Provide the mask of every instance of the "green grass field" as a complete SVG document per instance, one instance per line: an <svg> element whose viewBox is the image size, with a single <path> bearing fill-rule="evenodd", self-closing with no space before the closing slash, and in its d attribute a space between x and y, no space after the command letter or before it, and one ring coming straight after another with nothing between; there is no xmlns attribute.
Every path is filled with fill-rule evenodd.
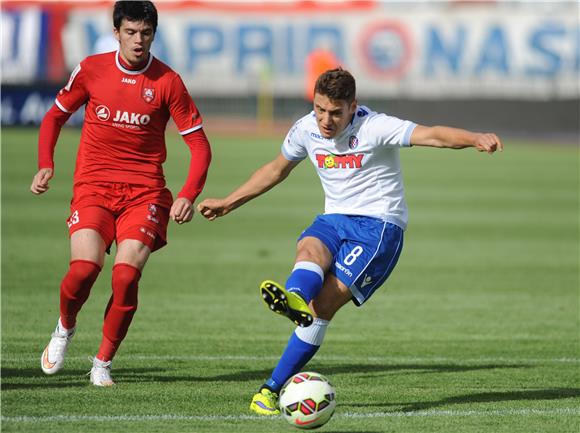
<svg viewBox="0 0 580 433"><path fill-rule="evenodd" d="M332 322L323 347L307 368L327 375L336 387L338 404L335 416L320 432L460 432L523 433L578 432L580 428L579 279L579 188L577 147L507 141L504 153L490 156L475 152L418 148L401 151L411 219L402 256L391 278L362 309L347 305ZM70 348L65 369L53 378L43 375L38 361L58 318L59 285L68 263L67 219L78 130L63 130L56 153L56 176L48 193L35 198L28 190L36 167L36 130L2 129L2 432L226 432L247 433L296 431L280 418L261 419L247 410L252 394L269 375L292 330L290 322L269 313L258 297L258 283L267 278L284 281L293 263L295 238L323 208L322 190L309 163L302 163L285 183L223 219L210 223L197 216L186 226L170 226L168 246L152 256L140 284L140 306L127 337L114 362L113 374L118 386L102 390L90 385L86 374L100 341L103 310L110 294L110 257L79 317L77 334ZM249 176L253 170L277 154L282 137L234 139L211 134L214 157L204 197L223 195ZM171 132L166 169L169 185L176 192L185 176L188 160L186 146Z"/></svg>

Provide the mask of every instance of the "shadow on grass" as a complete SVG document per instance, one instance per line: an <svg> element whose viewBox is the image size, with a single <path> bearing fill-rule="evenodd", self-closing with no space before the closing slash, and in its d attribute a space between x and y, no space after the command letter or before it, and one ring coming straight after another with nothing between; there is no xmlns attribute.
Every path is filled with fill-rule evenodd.
<svg viewBox="0 0 580 433"><path fill-rule="evenodd" d="M319 371L328 376L343 374L371 374L375 376L394 374L419 374L461 372L505 368L527 368L527 366L519 365L500 365L496 364L476 365L436 365L414 364L372 364L366 365L356 364L334 365L324 365L315 362L311 365L306 365L305 370ZM234 373L204 378L201 380L214 381L244 381L263 380L269 377L275 365L273 362L271 369L248 371L241 371Z"/></svg>
<svg viewBox="0 0 580 433"><path fill-rule="evenodd" d="M355 364L343 365L327 365L323 366L314 362L312 366L307 366L306 370L320 371L329 376L340 374L371 374L375 376L394 374L416 374L460 372L504 368L528 368L528 366L518 365L500 365L496 364L463 366L459 365L429 365L419 364L383 365L378 364L366 365ZM120 382L244 382L256 381L261 383L270 376L275 365L273 363L272 368L257 370L244 370L221 375L207 376L197 376L193 375L187 376L175 374L176 370L171 370L156 368L114 369L113 374L115 379ZM179 372L183 369L181 365Z"/></svg>
<svg viewBox="0 0 580 433"><path fill-rule="evenodd" d="M397 407L391 412L410 412L423 411L443 406L458 404L483 403L488 403L514 401L555 400L580 397L580 388L554 388L548 389L521 391L491 392L459 395L442 399L438 401L426 402L398 403L393 402L387 403L361 404L344 402L341 406L348 407L377 407L390 408Z"/></svg>
<svg viewBox="0 0 580 433"><path fill-rule="evenodd" d="M2 381L0 389L4 392L19 389L52 388L83 387L87 385L88 381L87 372L91 369L76 369L64 370L53 376L45 375L39 367L34 369L28 368L1 368Z"/></svg>
<svg viewBox="0 0 580 433"><path fill-rule="evenodd" d="M118 369L113 370L114 378L119 382L236 382L263 381L270 376L272 369L241 371L215 376L200 376L177 374L175 369L169 370L155 366L150 368ZM473 365L436 365L414 364L378 364L362 365L358 364L338 365L326 365L322 367L318 362L307 368L323 371L327 375L355 373L360 374L386 375L394 373L401 374L411 374L446 373L505 368L527 368L522 365L505 365L495 364ZM21 389L50 386L54 387L77 386L83 386L84 382L74 385L81 376L84 380L84 376L90 368L90 365L86 371L77 369L73 370L64 369L56 376L50 380L39 369L22 368L2 368L2 390ZM40 379L32 383L30 379Z"/></svg>
<svg viewBox="0 0 580 433"><path fill-rule="evenodd" d="M113 376L118 383L181 382L193 383L198 382L262 382L270 376L272 369L246 370L220 375L208 376L184 375L187 365L182 365L177 368L165 368L155 365L147 368L122 368L113 370ZM525 365L514 365L490 364L474 365L442 364L438 365L412 364L375 364L363 365L357 364L335 365L323 365L315 362L306 368L322 372L326 375L351 374L363 375L368 374L376 377L392 374L409 374L457 373L481 370L500 369L511 369L530 368ZM53 387L82 386L89 380L85 376L90 367L85 370L74 369L70 370L64 369L53 377L45 376L39 369L23 368L2 368L2 391L40 387Z"/></svg>

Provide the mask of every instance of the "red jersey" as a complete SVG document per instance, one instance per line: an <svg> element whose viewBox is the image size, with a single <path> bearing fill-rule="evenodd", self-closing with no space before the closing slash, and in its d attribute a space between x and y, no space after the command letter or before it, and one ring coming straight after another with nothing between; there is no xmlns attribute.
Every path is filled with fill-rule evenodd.
<svg viewBox="0 0 580 433"><path fill-rule="evenodd" d="M185 135L202 128L202 120L197 108L178 74L150 54L148 63L140 70L128 70L120 61L118 51L87 57L72 73L66 86L60 90L55 102L62 112L71 113L86 104L85 116L74 175L74 184L98 181L128 183L156 187L165 187L162 165L166 158L165 129L170 117L174 120L180 134ZM41 152L40 166L52 167L52 152Z"/></svg>

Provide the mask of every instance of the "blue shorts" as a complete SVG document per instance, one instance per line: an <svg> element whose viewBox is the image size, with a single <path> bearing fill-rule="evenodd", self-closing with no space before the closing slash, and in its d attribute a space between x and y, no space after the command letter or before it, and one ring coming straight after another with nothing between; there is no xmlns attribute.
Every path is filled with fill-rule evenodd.
<svg viewBox="0 0 580 433"><path fill-rule="evenodd" d="M300 235L299 240L305 237L314 237L320 239L333 255L334 261L329 270L334 275L352 291L353 301L359 307L384 283L397 263L403 244L403 230L397 225L375 218L370 217L335 214L318 215L313 224Z"/></svg>

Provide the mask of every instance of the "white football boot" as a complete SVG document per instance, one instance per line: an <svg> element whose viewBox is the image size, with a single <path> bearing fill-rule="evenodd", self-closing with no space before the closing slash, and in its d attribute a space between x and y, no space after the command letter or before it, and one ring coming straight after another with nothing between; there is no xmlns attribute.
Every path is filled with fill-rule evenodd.
<svg viewBox="0 0 580 433"><path fill-rule="evenodd" d="M68 346L75 332L76 327L66 332L61 331L60 324L60 319L49 343L44 350L41 357L41 368L44 373L50 375L57 373L63 366Z"/></svg>
<svg viewBox="0 0 580 433"><path fill-rule="evenodd" d="M93 385L103 387L109 387L115 385L111 377L111 367L112 361L102 361L95 357L91 360L93 361L93 366L90 372L90 380Z"/></svg>

